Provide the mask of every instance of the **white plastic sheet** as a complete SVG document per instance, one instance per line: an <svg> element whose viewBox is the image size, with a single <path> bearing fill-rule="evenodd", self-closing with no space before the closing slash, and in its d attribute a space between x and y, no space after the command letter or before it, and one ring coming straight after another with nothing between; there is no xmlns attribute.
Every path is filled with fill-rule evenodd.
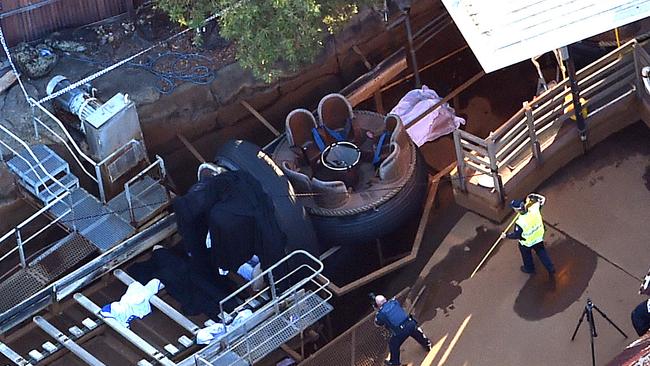
<svg viewBox="0 0 650 366"><path fill-rule="evenodd" d="M465 120L455 115L455 110L445 103L407 129L407 133L418 147L422 146L426 142L433 141L441 136L451 133L461 125L465 125ZM424 85L421 89L410 90L389 113L398 115L401 119L404 125L408 125L412 121L439 102L442 98L433 90Z"/></svg>

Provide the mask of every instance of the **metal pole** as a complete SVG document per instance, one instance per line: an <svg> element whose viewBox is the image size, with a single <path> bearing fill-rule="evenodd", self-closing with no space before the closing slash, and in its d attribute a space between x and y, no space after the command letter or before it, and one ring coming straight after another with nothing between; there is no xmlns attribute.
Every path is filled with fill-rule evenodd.
<svg viewBox="0 0 650 366"><path fill-rule="evenodd" d="M278 313L279 315L279 305L277 301L277 296L274 277L273 276L272 271L269 271L268 274L269 283L269 287L271 291L272 300L274 304L274 308L276 316Z"/></svg>
<svg viewBox="0 0 650 366"><path fill-rule="evenodd" d="M582 106L580 102L580 92L576 74L574 61L569 54L568 48L566 46L561 49L561 54L564 61L566 62L569 82L571 90L574 112L579 132L580 140L583 144L583 151L587 152L587 136L586 125L582 113Z"/></svg>
<svg viewBox="0 0 650 366"><path fill-rule="evenodd" d="M95 172L97 179L99 193L100 195L101 203L105 204L106 202L106 197L104 189L104 184L101 172L101 168L100 166L96 164L95 167Z"/></svg>
<svg viewBox="0 0 650 366"><path fill-rule="evenodd" d="M409 17L410 8L402 9L404 16L405 20L405 24L409 49L415 80L415 87L419 89L421 87L421 83L416 55L416 53L413 44L413 38L411 26L410 21L410 15Z"/></svg>
<svg viewBox="0 0 650 366"><path fill-rule="evenodd" d="M465 169L463 148L461 138L461 131L457 129L453 131L453 135L456 154L457 162L457 172L459 184L461 191L466 192L467 190L464 174L465 174L464 169Z"/></svg>
<svg viewBox="0 0 650 366"><path fill-rule="evenodd" d="M137 223L135 217L133 206L132 199L128 183L124 183L124 190L125 196L128 206L128 207L131 223L133 226L137 226Z"/></svg>
<svg viewBox="0 0 650 366"><path fill-rule="evenodd" d="M21 236L20 231L17 227L16 230L16 239L19 252L20 262L22 268L26 268L26 262L24 250Z"/></svg>

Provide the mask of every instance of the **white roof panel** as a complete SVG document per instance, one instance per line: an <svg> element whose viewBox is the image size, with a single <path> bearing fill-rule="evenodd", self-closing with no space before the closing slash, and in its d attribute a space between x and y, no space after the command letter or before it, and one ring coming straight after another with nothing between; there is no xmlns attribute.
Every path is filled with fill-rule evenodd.
<svg viewBox="0 0 650 366"><path fill-rule="evenodd" d="M650 16L650 0L441 0L445 6L486 72L490 72L613 29Z"/></svg>

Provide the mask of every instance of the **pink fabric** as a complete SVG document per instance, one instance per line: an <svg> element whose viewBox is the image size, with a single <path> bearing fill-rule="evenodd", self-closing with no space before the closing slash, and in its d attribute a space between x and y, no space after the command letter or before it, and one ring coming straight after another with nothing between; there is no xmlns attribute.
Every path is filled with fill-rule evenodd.
<svg viewBox="0 0 650 366"><path fill-rule="evenodd" d="M411 138L418 147L422 146L425 142L433 141L441 136L451 133L461 125L465 125L465 120L455 115L455 110L446 103L437 108L408 129L407 132ZM441 99L434 90L430 89L426 85L420 89L412 90L405 95L390 113L398 115L405 126L413 120L440 101Z"/></svg>

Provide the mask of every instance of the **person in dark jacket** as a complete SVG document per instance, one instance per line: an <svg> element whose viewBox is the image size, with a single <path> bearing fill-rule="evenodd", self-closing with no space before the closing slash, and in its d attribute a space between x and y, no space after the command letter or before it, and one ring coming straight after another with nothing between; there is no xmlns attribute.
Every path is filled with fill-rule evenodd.
<svg viewBox="0 0 650 366"><path fill-rule="evenodd" d="M413 317L409 315L395 298L388 300L382 295L376 295L375 300L377 308L377 313L375 317L375 324L386 328L390 331L391 335L389 342L390 360L385 361L385 365L401 365L400 360L400 347L408 337L412 337L427 351L431 350L431 343Z"/></svg>
<svg viewBox="0 0 650 366"><path fill-rule="evenodd" d="M642 336L650 330L650 300L644 300L632 311L631 316L632 323L635 330L639 336Z"/></svg>

